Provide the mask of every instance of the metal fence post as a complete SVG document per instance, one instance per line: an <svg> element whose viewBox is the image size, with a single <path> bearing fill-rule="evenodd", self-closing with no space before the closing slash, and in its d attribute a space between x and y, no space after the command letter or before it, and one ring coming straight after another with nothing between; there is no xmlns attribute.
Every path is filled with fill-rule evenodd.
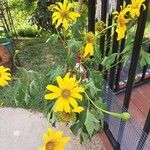
<svg viewBox="0 0 150 150"><path fill-rule="evenodd" d="M101 0L101 4L102 2L101 7L101 22L102 20L105 24L106 23L107 11L107 0ZM100 48L102 57L106 56L105 55L105 34L101 36L100 39Z"/></svg>
<svg viewBox="0 0 150 150"><path fill-rule="evenodd" d="M109 85L112 90L114 89L115 76L116 72L116 66L112 67L110 70L110 74ZM118 52L119 44L119 42L117 40L117 35L116 31L114 33L113 40L112 53L114 53ZM117 5L116 9L119 13L120 11L120 5L123 4L123 0L117 0ZM116 58L116 61L113 63L116 64L117 60ZM114 30L116 30L116 27L115 28Z"/></svg>
<svg viewBox="0 0 150 150"><path fill-rule="evenodd" d="M95 9L96 11L95 7L96 1L94 0L88 0L88 31L93 31L91 32L95 33Z"/></svg>

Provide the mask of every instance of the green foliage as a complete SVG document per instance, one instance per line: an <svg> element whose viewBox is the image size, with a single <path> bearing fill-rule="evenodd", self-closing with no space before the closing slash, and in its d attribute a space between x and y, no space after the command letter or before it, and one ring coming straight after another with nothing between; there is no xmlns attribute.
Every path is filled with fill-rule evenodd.
<svg viewBox="0 0 150 150"><path fill-rule="evenodd" d="M27 14L25 15L33 13L33 9L34 10L36 6L36 2L39 0L9 0L9 6L11 10L18 12L20 11L21 12L25 14L23 15Z"/></svg>
<svg viewBox="0 0 150 150"><path fill-rule="evenodd" d="M105 68L109 68L115 61L118 54L119 53L114 53L108 56L105 56L102 62L101 63Z"/></svg>
<svg viewBox="0 0 150 150"><path fill-rule="evenodd" d="M50 82L54 83L56 81L56 77L59 76L63 75L64 73L64 71L62 67L60 66L58 66L54 69L50 69L46 76L50 77L49 78L49 84Z"/></svg>
<svg viewBox="0 0 150 150"><path fill-rule="evenodd" d="M146 65L150 65L150 53L146 52L142 49L140 55L141 55L140 66L142 67Z"/></svg>
<svg viewBox="0 0 150 150"><path fill-rule="evenodd" d="M52 43L56 43L58 41L59 37L59 35L57 34L54 34L50 35L48 39L47 38L46 43L51 42Z"/></svg>
<svg viewBox="0 0 150 150"><path fill-rule="evenodd" d="M72 47L79 48L80 48L82 44L82 41L78 41L74 38L73 38L69 40L67 40L67 47L70 48L74 48Z"/></svg>
<svg viewBox="0 0 150 150"><path fill-rule="evenodd" d="M89 80L86 84L85 86L87 90L88 89L89 89L91 97L94 98L95 94L97 94L98 90L99 91L101 90L99 89L95 86L95 84L93 80L93 78L89 78Z"/></svg>
<svg viewBox="0 0 150 150"><path fill-rule="evenodd" d="M52 14L48 9L48 7L49 5L54 3L54 1L52 0L53 1L45 0L39 0L38 3L38 4L32 15L31 19L29 20L33 23L31 24L34 24L38 26L38 29L42 29L53 32L53 33L56 32L56 31L53 25L52 24Z"/></svg>
<svg viewBox="0 0 150 150"><path fill-rule="evenodd" d="M88 133L90 137L93 135L95 129L96 131L96 126L99 126L100 124L99 120L97 120L93 114L88 111L90 110L87 110L85 123L84 124Z"/></svg>
<svg viewBox="0 0 150 150"><path fill-rule="evenodd" d="M26 28L21 28L17 30L18 35L22 37L35 37L39 36L39 31L37 29L30 27L24 27Z"/></svg>
<svg viewBox="0 0 150 150"><path fill-rule="evenodd" d="M15 107L20 107L34 110L38 110L48 114L53 105L53 103L46 102L44 99L45 90L47 85L53 83L56 76L60 75L63 73L64 73L59 66L58 66L55 71L54 69L50 71L45 75L42 73L35 71L31 70L27 70L24 68L20 68L19 66L18 76L19 74L18 78L16 75L14 84L12 85L12 89L15 89L11 92L13 92L13 97L11 97L15 103Z"/></svg>

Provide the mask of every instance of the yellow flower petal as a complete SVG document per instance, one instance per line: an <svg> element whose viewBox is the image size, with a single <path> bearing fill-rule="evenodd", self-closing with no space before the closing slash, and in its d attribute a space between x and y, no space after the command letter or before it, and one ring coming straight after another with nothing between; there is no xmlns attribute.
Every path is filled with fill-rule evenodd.
<svg viewBox="0 0 150 150"><path fill-rule="evenodd" d="M77 92L77 93L81 92L85 92L84 88L80 87L76 87L72 89L72 92Z"/></svg>
<svg viewBox="0 0 150 150"><path fill-rule="evenodd" d="M56 132L55 135L56 138L61 138L61 137L63 133L60 129L59 131Z"/></svg>
<svg viewBox="0 0 150 150"><path fill-rule="evenodd" d="M54 111L56 112L61 111L59 112L63 111L64 107L64 99L60 98L58 100L57 98L57 102L56 100Z"/></svg>
<svg viewBox="0 0 150 150"><path fill-rule="evenodd" d="M83 111L85 109L82 107L75 107L77 108L73 109L73 112L75 112L79 113Z"/></svg>
<svg viewBox="0 0 150 150"><path fill-rule="evenodd" d="M59 93L49 93L51 94L46 94L45 97L46 100L50 100L55 99L61 96L60 95Z"/></svg>
<svg viewBox="0 0 150 150"><path fill-rule="evenodd" d="M70 112L70 106L68 101L65 101L64 108L65 113L66 112Z"/></svg>
<svg viewBox="0 0 150 150"><path fill-rule="evenodd" d="M58 20L55 27L58 28L62 22L62 18L58 19Z"/></svg>
<svg viewBox="0 0 150 150"><path fill-rule="evenodd" d="M49 136L46 134L44 134L43 138L45 144L49 139Z"/></svg>
<svg viewBox="0 0 150 150"><path fill-rule="evenodd" d="M59 93L60 96L61 90L56 86L52 85L48 85L46 88L51 91L55 93Z"/></svg>
<svg viewBox="0 0 150 150"><path fill-rule="evenodd" d="M76 108L78 105L77 101L73 98L69 98L69 102L73 108Z"/></svg>
<svg viewBox="0 0 150 150"><path fill-rule="evenodd" d="M52 16L52 19L56 17L57 19L61 18L61 14L58 12L54 12Z"/></svg>
<svg viewBox="0 0 150 150"><path fill-rule="evenodd" d="M70 76L70 72L69 72L65 75L64 80L64 81L68 80Z"/></svg>
<svg viewBox="0 0 150 150"><path fill-rule="evenodd" d="M62 140L63 143L67 143L72 139L69 137L64 137Z"/></svg>
<svg viewBox="0 0 150 150"><path fill-rule="evenodd" d="M54 25L59 18L55 17L52 19L52 24Z"/></svg>
<svg viewBox="0 0 150 150"><path fill-rule="evenodd" d="M11 80L11 74L7 71L10 71L10 69L8 68L3 67L5 66L0 66L0 86L3 87L8 85L8 81Z"/></svg>
<svg viewBox="0 0 150 150"><path fill-rule="evenodd" d="M44 143L41 147L40 150L51 150L49 149L54 150L65 150L65 147L67 143L68 142L70 141L70 137L62 137L62 133L64 133L60 130L56 132L52 129L50 127L48 130L48 133L45 133L44 136Z"/></svg>
<svg viewBox="0 0 150 150"><path fill-rule="evenodd" d="M57 10L59 13L61 11L59 7L57 5L53 7L53 11L54 9Z"/></svg>
<svg viewBox="0 0 150 150"><path fill-rule="evenodd" d="M69 26L67 19L64 19L63 22L63 27L67 30Z"/></svg>
<svg viewBox="0 0 150 150"><path fill-rule="evenodd" d="M57 2L57 3L60 8L60 10L62 10L63 4L61 2Z"/></svg>
<svg viewBox="0 0 150 150"><path fill-rule="evenodd" d="M80 95L80 94L76 92L72 92L71 95L74 99L75 98L82 100L82 95Z"/></svg>
<svg viewBox="0 0 150 150"><path fill-rule="evenodd" d="M89 53L91 57L94 53L94 51L93 44L89 43L87 43L85 49L85 51L83 57L86 57Z"/></svg>
<svg viewBox="0 0 150 150"><path fill-rule="evenodd" d="M77 18L80 17L80 14L76 12L70 12L69 14L69 18L73 19L72 20L76 21Z"/></svg>
<svg viewBox="0 0 150 150"><path fill-rule="evenodd" d="M64 83L62 78L59 76L56 77L56 78L59 88L62 89L63 87L63 83Z"/></svg>

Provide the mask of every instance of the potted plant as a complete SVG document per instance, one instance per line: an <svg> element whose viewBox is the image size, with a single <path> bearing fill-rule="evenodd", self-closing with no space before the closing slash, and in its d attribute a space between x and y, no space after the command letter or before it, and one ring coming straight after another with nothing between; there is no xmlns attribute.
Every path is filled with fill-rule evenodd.
<svg viewBox="0 0 150 150"><path fill-rule="evenodd" d="M11 55L13 53L13 49L12 42L6 35L5 31L3 27L0 27L0 45L6 47L6 48Z"/></svg>

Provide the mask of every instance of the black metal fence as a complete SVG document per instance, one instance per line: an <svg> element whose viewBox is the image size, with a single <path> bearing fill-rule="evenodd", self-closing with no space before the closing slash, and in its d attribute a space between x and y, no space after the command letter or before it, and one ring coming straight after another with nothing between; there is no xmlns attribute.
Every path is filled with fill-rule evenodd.
<svg viewBox="0 0 150 150"><path fill-rule="evenodd" d="M140 17L139 17L135 36L134 39L133 47L132 51L132 55L128 63L127 76L123 78L121 73L124 68L122 63L119 63L121 59L121 56L115 60L114 64L118 63L118 65L115 65L110 69L110 71L105 73L105 78L108 84L106 90L109 84L110 89L105 91L106 93L104 98L107 104L108 109L112 111L118 111L120 112L128 110L129 106L133 87L138 86L145 83L150 81L150 66L146 65L141 69L138 69L139 62L140 58L140 54L144 33L150 2L150 0L146 0L145 2L146 9L140 13ZM133 150L150 149L150 135L148 138L148 134L150 130L150 110L145 123L145 125L142 130L134 118L132 118L129 122L125 123L124 121L115 119L107 116L106 117L105 131L112 144L114 149L118 149ZM112 53L121 53L126 45L126 37L118 42L117 39L117 34L115 31L113 37L110 38L110 36L113 31L110 28L105 35L101 36L100 41L100 49L103 57L108 55L111 46ZM90 31L95 32L95 20L96 0L88 0L88 4L89 11L88 16L89 20L88 29ZM101 0L101 20L106 23L106 26L110 26L112 23L112 15L108 13L108 5L111 0ZM117 94L121 92L125 92L125 96L124 101L122 105L118 102L113 92ZM125 0L117 0L116 9L118 11L120 11L120 7L124 2ZM147 51L150 52L150 42L147 47ZM110 45L108 48L106 45L106 40ZM126 0L127 4L131 1L130 0ZM123 86L120 84L123 83Z"/></svg>

